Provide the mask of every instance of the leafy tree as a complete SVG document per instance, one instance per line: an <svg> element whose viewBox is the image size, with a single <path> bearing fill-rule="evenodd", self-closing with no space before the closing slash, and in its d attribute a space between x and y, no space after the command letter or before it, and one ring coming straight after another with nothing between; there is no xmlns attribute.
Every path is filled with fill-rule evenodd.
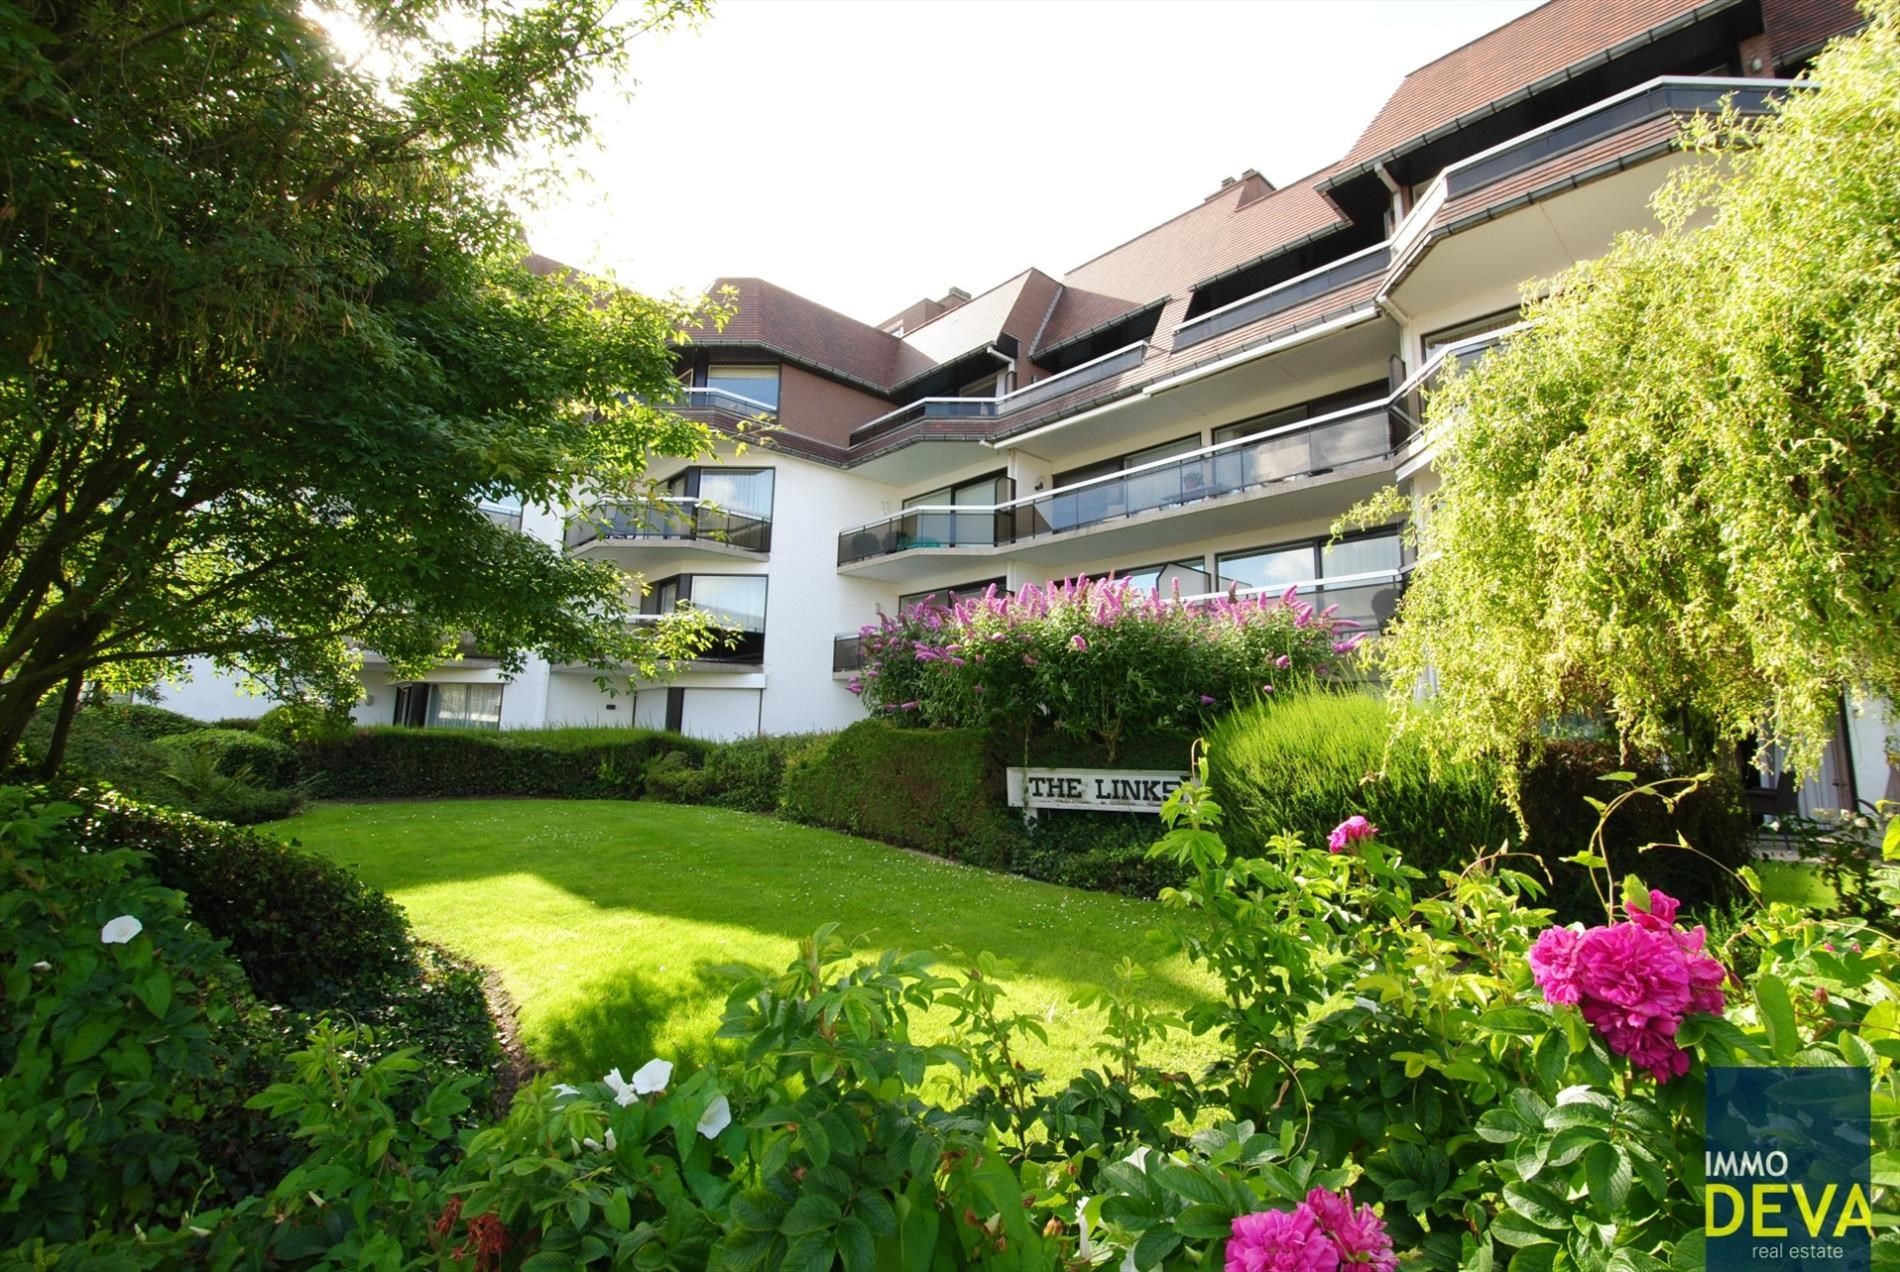
<svg viewBox="0 0 1900 1272"><path fill-rule="evenodd" d="M1435 712L1411 718L1452 753L1516 755L1551 721L1576 710L1606 712L1633 746L1661 749L1683 725L1789 745L1799 766L1811 766L1832 730L1842 693L1900 696L1900 434L1900 3L1873 0L1868 29L1823 53L1810 80L1767 122L1703 121L1686 142L1711 158L1680 173L1656 197L1661 231L1622 235L1607 254L1558 278L1528 310L1531 327L1448 383L1429 405L1442 484L1419 508L1420 565L1384 654L1402 699L1422 676L1435 680Z"/></svg>
<svg viewBox="0 0 1900 1272"><path fill-rule="evenodd" d="M195 655L254 674L273 690L350 697L357 649L376 648L401 671L430 666L466 636L517 666L523 650L608 671L703 643L697 627L663 639L628 622L636 599L626 577L490 523L476 501L506 496L562 507L583 487L652 496L642 475L651 456L704 453L704 428L641 402L667 400L674 378L667 342L696 317L691 304L642 298L557 270L533 269L493 172L587 137L586 94L626 68L634 35L700 17L705 0L651 0L627 17L608 0L350 0L320 11L290 0L0 0L0 174L0 763L11 755L34 707L55 686L135 686ZM348 58L326 28L347 33Z"/></svg>

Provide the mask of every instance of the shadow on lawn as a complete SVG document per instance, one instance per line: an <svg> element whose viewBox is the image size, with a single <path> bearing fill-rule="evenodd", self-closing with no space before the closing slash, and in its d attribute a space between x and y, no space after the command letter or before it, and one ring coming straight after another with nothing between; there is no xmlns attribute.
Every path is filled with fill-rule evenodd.
<svg viewBox="0 0 1900 1272"><path fill-rule="evenodd" d="M626 1075L655 1056L696 1068L736 1045L720 1039L673 1036L662 1044L659 1035L679 1011L709 1000L723 1004L743 968L738 965L700 961L685 975L660 977L632 970L590 981L574 1006L558 1009L536 1024L535 1052L548 1069L576 1080L597 1079L616 1066Z"/></svg>

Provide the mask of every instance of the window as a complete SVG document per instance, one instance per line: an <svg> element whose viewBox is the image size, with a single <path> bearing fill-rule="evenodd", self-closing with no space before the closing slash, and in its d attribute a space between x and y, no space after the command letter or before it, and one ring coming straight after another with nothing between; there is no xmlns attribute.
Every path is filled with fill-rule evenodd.
<svg viewBox="0 0 1900 1272"><path fill-rule="evenodd" d="M1214 457L1214 483L1223 492L1320 473L1345 464L1380 456L1390 449L1390 425L1383 411L1372 409L1385 400L1388 390L1384 382L1372 382L1215 429L1213 436L1217 444L1255 436L1361 406L1368 408L1363 415L1354 415L1308 430L1291 432L1227 450Z"/></svg>
<svg viewBox="0 0 1900 1272"><path fill-rule="evenodd" d="M904 508L968 507L982 511L960 512L920 512L908 520L909 542L904 547L976 545L995 544L998 517L993 508L1009 501L1012 487L1007 476L1000 472L950 486L942 487L904 500Z"/></svg>
<svg viewBox="0 0 1900 1272"><path fill-rule="evenodd" d="M1394 528L1331 542L1316 540L1223 554L1217 558L1218 587L1279 591L1292 584L1302 584L1308 599L1321 606L1336 605L1341 616L1369 627L1383 626L1395 610L1399 589L1397 582L1385 579L1332 586L1325 580L1400 569L1402 561L1400 538Z"/></svg>
<svg viewBox="0 0 1900 1272"><path fill-rule="evenodd" d="M1051 482L1057 493L1041 505L1051 530L1063 530L1155 508L1175 505L1197 496L1203 483L1201 464L1164 465L1150 472L1136 473L1120 481L1097 479L1199 450L1202 446L1202 436L1197 433L1054 475ZM1097 483L1064 495L1064 488L1092 481Z"/></svg>
<svg viewBox="0 0 1900 1272"><path fill-rule="evenodd" d="M499 729L503 686L488 684L440 684L419 683L398 686L392 723L414 727L485 729Z"/></svg>
<svg viewBox="0 0 1900 1272"><path fill-rule="evenodd" d="M642 614L665 614L673 612L683 601L739 631L736 640L729 636L699 656L702 662L756 663L762 661L765 637L767 578L762 575L689 574L656 581L641 603Z"/></svg>
<svg viewBox="0 0 1900 1272"><path fill-rule="evenodd" d="M959 387L954 395L959 398L993 398L1001 395L1001 374L989 374L978 378Z"/></svg>
<svg viewBox="0 0 1900 1272"><path fill-rule="evenodd" d="M744 398L773 410L777 409L779 402L779 368L775 365L714 365L708 368L705 387Z"/></svg>
<svg viewBox="0 0 1900 1272"><path fill-rule="evenodd" d="M925 600L931 600L944 605L952 604L962 598L982 595L988 587L994 586L1000 594L1008 594L1007 581L1003 576L995 578L937 588L929 591L903 595L898 598L898 611L900 615Z"/></svg>
<svg viewBox="0 0 1900 1272"><path fill-rule="evenodd" d="M1204 558L1197 557L1156 564L1116 570L1113 577L1127 581L1137 590L1143 593L1158 590L1164 599L1175 595L1178 587L1178 596L1188 597L1208 594L1212 589Z"/></svg>
<svg viewBox="0 0 1900 1272"><path fill-rule="evenodd" d="M1428 333L1423 338L1424 358L1428 361L1438 352L1451 344L1504 329L1520 321L1520 310L1511 308Z"/></svg>
<svg viewBox="0 0 1900 1272"><path fill-rule="evenodd" d="M699 498L714 504L724 513L768 520L772 518L774 487L774 469L743 469L705 468L697 470Z"/></svg>

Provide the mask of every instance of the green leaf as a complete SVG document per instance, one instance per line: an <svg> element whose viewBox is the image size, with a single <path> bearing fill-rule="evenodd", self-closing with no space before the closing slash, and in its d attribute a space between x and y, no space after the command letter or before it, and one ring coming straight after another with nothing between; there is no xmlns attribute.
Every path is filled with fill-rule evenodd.
<svg viewBox="0 0 1900 1272"><path fill-rule="evenodd" d="M1671 1253L1669 1267L1676 1272L1704 1272L1706 1253L1706 1237L1703 1231L1690 1231L1677 1240Z"/></svg>
<svg viewBox="0 0 1900 1272"><path fill-rule="evenodd" d="M1161 1162L1149 1172L1150 1176L1164 1188L1193 1202L1206 1203L1219 1203L1223 1198L1223 1192L1217 1183L1194 1168L1171 1162Z"/></svg>
<svg viewBox="0 0 1900 1272"><path fill-rule="evenodd" d="M1585 1173L1591 1199L1601 1215L1620 1219L1629 1194L1633 1176L1629 1160L1623 1150L1611 1144L1599 1143L1589 1150L1584 1157Z"/></svg>
<svg viewBox="0 0 1900 1272"><path fill-rule="evenodd" d="M777 1232L788 1208L780 1197L766 1189L749 1189L738 1194L732 1199L730 1212L734 1227L742 1231Z"/></svg>
<svg viewBox="0 0 1900 1272"><path fill-rule="evenodd" d="M1626 906L1642 913L1648 913L1651 905L1650 890L1634 872L1625 874L1622 884L1622 898Z"/></svg>
<svg viewBox="0 0 1900 1272"><path fill-rule="evenodd" d="M619 1189L612 1189L602 1206L602 1211L608 1225L617 1231L626 1232L631 1225L630 1203L626 1192Z"/></svg>
<svg viewBox="0 0 1900 1272"><path fill-rule="evenodd" d="M831 1231L806 1232L792 1239L777 1272L829 1272L837 1255L837 1249Z"/></svg>
<svg viewBox="0 0 1900 1272"><path fill-rule="evenodd" d="M1183 1236L1192 1239L1224 1239L1230 1235L1234 1213L1230 1207L1224 1204L1197 1204L1186 1207L1175 1219L1173 1228Z"/></svg>
<svg viewBox="0 0 1900 1272"><path fill-rule="evenodd" d="M873 1272L876 1262L874 1239L869 1229L863 1221L854 1215L844 1219L838 1229L838 1246L845 1272Z"/></svg>
<svg viewBox="0 0 1900 1272"><path fill-rule="evenodd" d="M1504 1186L1503 1195L1507 1205L1519 1215L1538 1227L1553 1231L1561 1231L1568 1228L1571 1208L1563 1198L1550 1189L1534 1183L1511 1183Z"/></svg>
<svg viewBox="0 0 1900 1272"><path fill-rule="evenodd" d="M1801 1043L1790 995L1784 982L1772 974L1763 974L1756 979L1755 996L1762 1023L1767 1035L1770 1049L1777 1060L1788 1061L1800 1050Z"/></svg>
<svg viewBox="0 0 1900 1272"><path fill-rule="evenodd" d="M1158 1228L1145 1233L1136 1243L1132 1251L1135 1267L1143 1269L1158 1267L1167 1256L1180 1246L1182 1238L1178 1232L1163 1228Z"/></svg>
<svg viewBox="0 0 1900 1272"><path fill-rule="evenodd" d="M841 1216L841 1210L837 1201L828 1196L808 1191L797 1199L780 1225L779 1230L789 1237L794 1238L814 1233L829 1233L837 1227Z"/></svg>

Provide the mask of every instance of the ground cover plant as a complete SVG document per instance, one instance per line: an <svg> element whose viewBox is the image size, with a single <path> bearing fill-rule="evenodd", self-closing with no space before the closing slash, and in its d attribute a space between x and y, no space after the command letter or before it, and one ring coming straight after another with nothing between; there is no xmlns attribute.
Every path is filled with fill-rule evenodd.
<svg viewBox="0 0 1900 1272"><path fill-rule="evenodd" d="M318 806L269 830L350 868L403 905L419 934L496 969L517 1004L527 1049L567 1078L597 1073L639 1055L709 1056L725 983L717 969L735 963L775 969L803 934L806 916L821 913L873 947L992 953L1011 966L1009 1010L1035 1014L1050 1037L1024 1043L1025 1061L1067 1076L1089 1063L1096 1025L1068 1001L1074 992L1110 977L1122 958L1155 964L1144 991L1156 1010L1178 1012L1214 987L1179 962L1155 961L1147 939L1162 917L1154 903L1059 888L950 864L842 835L742 813L664 804L518 800ZM1184 1038L1163 1052L1184 1070L1206 1057Z"/></svg>
<svg viewBox="0 0 1900 1272"><path fill-rule="evenodd" d="M1155 590L1139 591L1125 580L1077 578L1000 595L995 588L942 605L929 599L861 631L865 668L850 684L873 712L906 723L973 729L996 735L1009 753L1023 754L1038 734L1056 733L1100 745L1111 762L1127 744L1150 732L1195 728L1210 713L1296 689L1340 671L1363 639L1355 624L1294 593L1233 595L1188 604Z"/></svg>

